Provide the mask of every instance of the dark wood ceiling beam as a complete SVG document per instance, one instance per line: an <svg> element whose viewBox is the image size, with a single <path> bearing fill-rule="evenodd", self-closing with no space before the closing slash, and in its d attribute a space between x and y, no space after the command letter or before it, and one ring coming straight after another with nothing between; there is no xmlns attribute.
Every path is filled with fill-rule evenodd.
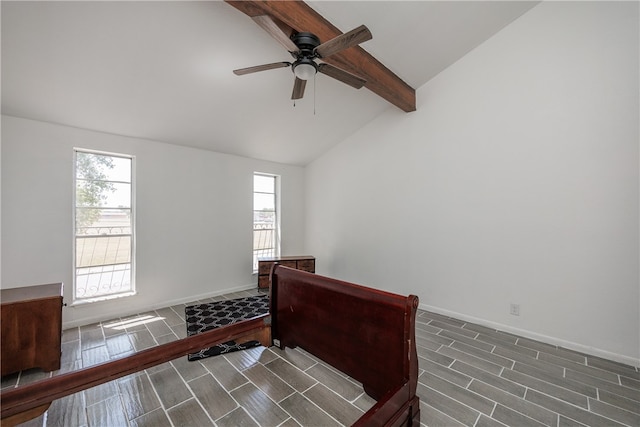
<svg viewBox="0 0 640 427"><path fill-rule="evenodd" d="M355 75L360 76L366 80L365 87L404 111L409 112L416 110L416 103L415 90L406 83L361 47L355 46L321 60ZM286 33L306 31L315 34L324 42L343 33L304 2L300 1L229 0L225 1L250 17L262 15L270 15Z"/></svg>

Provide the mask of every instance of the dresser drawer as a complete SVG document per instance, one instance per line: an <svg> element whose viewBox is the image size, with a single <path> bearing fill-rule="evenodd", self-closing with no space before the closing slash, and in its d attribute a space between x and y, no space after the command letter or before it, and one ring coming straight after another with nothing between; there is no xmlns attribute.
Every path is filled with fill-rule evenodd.
<svg viewBox="0 0 640 427"><path fill-rule="evenodd" d="M311 259L304 259L306 260L301 260L297 261L297 269L313 273L315 272L315 260Z"/></svg>
<svg viewBox="0 0 640 427"><path fill-rule="evenodd" d="M294 260L284 260L278 262L279 265L287 267L296 269L297 267L297 262Z"/></svg>
<svg viewBox="0 0 640 427"><path fill-rule="evenodd" d="M259 264L258 273L260 276L265 275L269 276L272 267L275 262L273 261L259 261Z"/></svg>
<svg viewBox="0 0 640 427"><path fill-rule="evenodd" d="M258 287L261 288L267 288L269 287L270 279L269 275L258 276Z"/></svg>
<svg viewBox="0 0 640 427"><path fill-rule="evenodd" d="M311 256L287 256L283 257L275 257L259 259L258 262L258 288L268 288L270 284L269 275L274 264L277 263L283 266L313 273L315 273L315 258Z"/></svg>

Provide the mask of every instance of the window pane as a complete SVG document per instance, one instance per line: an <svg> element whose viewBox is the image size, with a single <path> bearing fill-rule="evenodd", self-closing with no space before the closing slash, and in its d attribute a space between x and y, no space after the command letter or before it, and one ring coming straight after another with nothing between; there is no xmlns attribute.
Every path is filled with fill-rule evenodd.
<svg viewBox="0 0 640 427"><path fill-rule="evenodd" d="M254 231L254 250L274 249L275 235L274 236L275 230L273 229L260 229Z"/></svg>
<svg viewBox="0 0 640 427"><path fill-rule="evenodd" d="M275 198L273 194L254 193L254 211L261 211L266 210L275 211Z"/></svg>
<svg viewBox="0 0 640 427"><path fill-rule="evenodd" d="M131 159L127 158L91 153L78 152L76 159L76 177L89 180L117 181L122 182L131 182Z"/></svg>
<svg viewBox="0 0 640 427"><path fill-rule="evenodd" d="M254 211L254 229L263 224L268 224L272 226L275 226L276 215L275 211Z"/></svg>
<svg viewBox="0 0 640 427"><path fill-rule="evenodd" d="M112 183L112 191L106 195L103 207L120 208L129 208L131 205L131 184L127 183Z"/></svg>
<svg viewBox="0 0 640 427"><path fill-rule="evenodd" d="M253 268L255 272L258 267L258 258L273 257L279 254L279 246L278 236L279 236L276 206L276 177L268 175L254 174L254 224L253 247Z"/></svg>
<svg viewBox="0 0 640 427"><path fill-rule="evenodd" d="M107 171L107 179L111 181L131 182L131 177L132 167L131 169L132 160L129 158L116 157L112 157L114 168Z"/></svg>
<svg viewBox="0 0 640 427"><path fill-rule="evenodd" d="M132 194L132 158L123 157L76 151L75 240L75 299L91 298L113 295L133 291L132 275L133 249Z"/></svg>
<svg viewBox="0 0 640 427"><path fill-rule="evenodd" d="M258 175L254 175L254 192L275 193L275 177L273 176Z"/></svg>
<svg viewBox="0 0 640 427"><path fill-rule="evenodd" d="M76 209L76 235L102 235L125 234L132 234L131 219L131 213L130 209L109 209L87 208L81 207Z"/></svg>
<svg viewBox="0 0 640 427"><path fill-rule="evenodd" d="M131 184L127 183L118 183L106 181L90 181L79 179L76 182L76 206L98 206L116 208L123 207L128 209L131 205Z"/></svg>
<svg viewBox="0 0 640 427"><path fill-rule="evenodd" d="M76 276L76 298L92 298L132 291L131 276L131 264L120 265L77 269Z"/></svg>
<svg viewBox="0 0 640 427"><path fill-rule="evenodd" d="M89 236L76 239L76 268L84 267L128 263L131 261L131 236Z"/></svg>

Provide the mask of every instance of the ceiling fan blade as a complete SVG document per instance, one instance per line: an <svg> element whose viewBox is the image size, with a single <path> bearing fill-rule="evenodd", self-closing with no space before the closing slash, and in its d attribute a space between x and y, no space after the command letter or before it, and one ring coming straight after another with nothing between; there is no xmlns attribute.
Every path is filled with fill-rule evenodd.
<svg viewBox="0 0 640 427"><path fill-rule="evenodd" d="M365 85L366 80L326 63L318 64L318 71L322 73L340 81L357 89L359 89Z"/></svg>
<svg viewBox="0 0 640 427"><path fill-rule="evenodd" d="M296 52L300 49L296 45L290 38L287 34L285 34L282 30L276 23L269 15L262 15L251 17L255 22L266 31L283 46L290 52Z"/></svg>
<svg viewBox="0 0 640 427"><path fill-rule="evenodd" d="M359 44L365 41L372 39L372 35L368 28L364 25L362 25L348 32L334 38L316 47L315 52L318 54L320 58L324 58L334 54L340 51Z"/></svg>
<svg viewBox="0 0 640 427"><path fill-rule="evenodd" d="M234 70L233 73L237 75L243 75L263 71L279 68L283 68L292 65L288 62L276 62L278 63L273 63L256 66L239 69Z"/></svg>
<svg viewBox="0 0 640 427"><path fill-rule="evenodd" d="M303 80L296 77L295 80L291 100L295 100L303 98L304 93L306 85L306 80Z"/></svg>

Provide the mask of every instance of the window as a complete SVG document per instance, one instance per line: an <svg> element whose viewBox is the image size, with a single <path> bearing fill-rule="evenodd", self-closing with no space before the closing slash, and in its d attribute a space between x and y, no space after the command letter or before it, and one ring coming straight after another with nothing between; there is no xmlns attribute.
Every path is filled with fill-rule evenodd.
<svg viewBox="0 0 640 427"><path fill-rule="evenodd" d="M279 244L279 222L277 206L277 177L273 175L254 173L254 205L253 210L254 214L253 225L253 270L257 272L258 264L258 258L278 256L280 251Z"/></svg>
<svg viewBox="0 0 640 427"><path fill-rule="evenodd" d="M74 209L75 236L74 277L74 302L85 302L117 296L130 295L134 293L134 232L133 191L133 158L130 156L75 150L75 186Z"/></svg>

